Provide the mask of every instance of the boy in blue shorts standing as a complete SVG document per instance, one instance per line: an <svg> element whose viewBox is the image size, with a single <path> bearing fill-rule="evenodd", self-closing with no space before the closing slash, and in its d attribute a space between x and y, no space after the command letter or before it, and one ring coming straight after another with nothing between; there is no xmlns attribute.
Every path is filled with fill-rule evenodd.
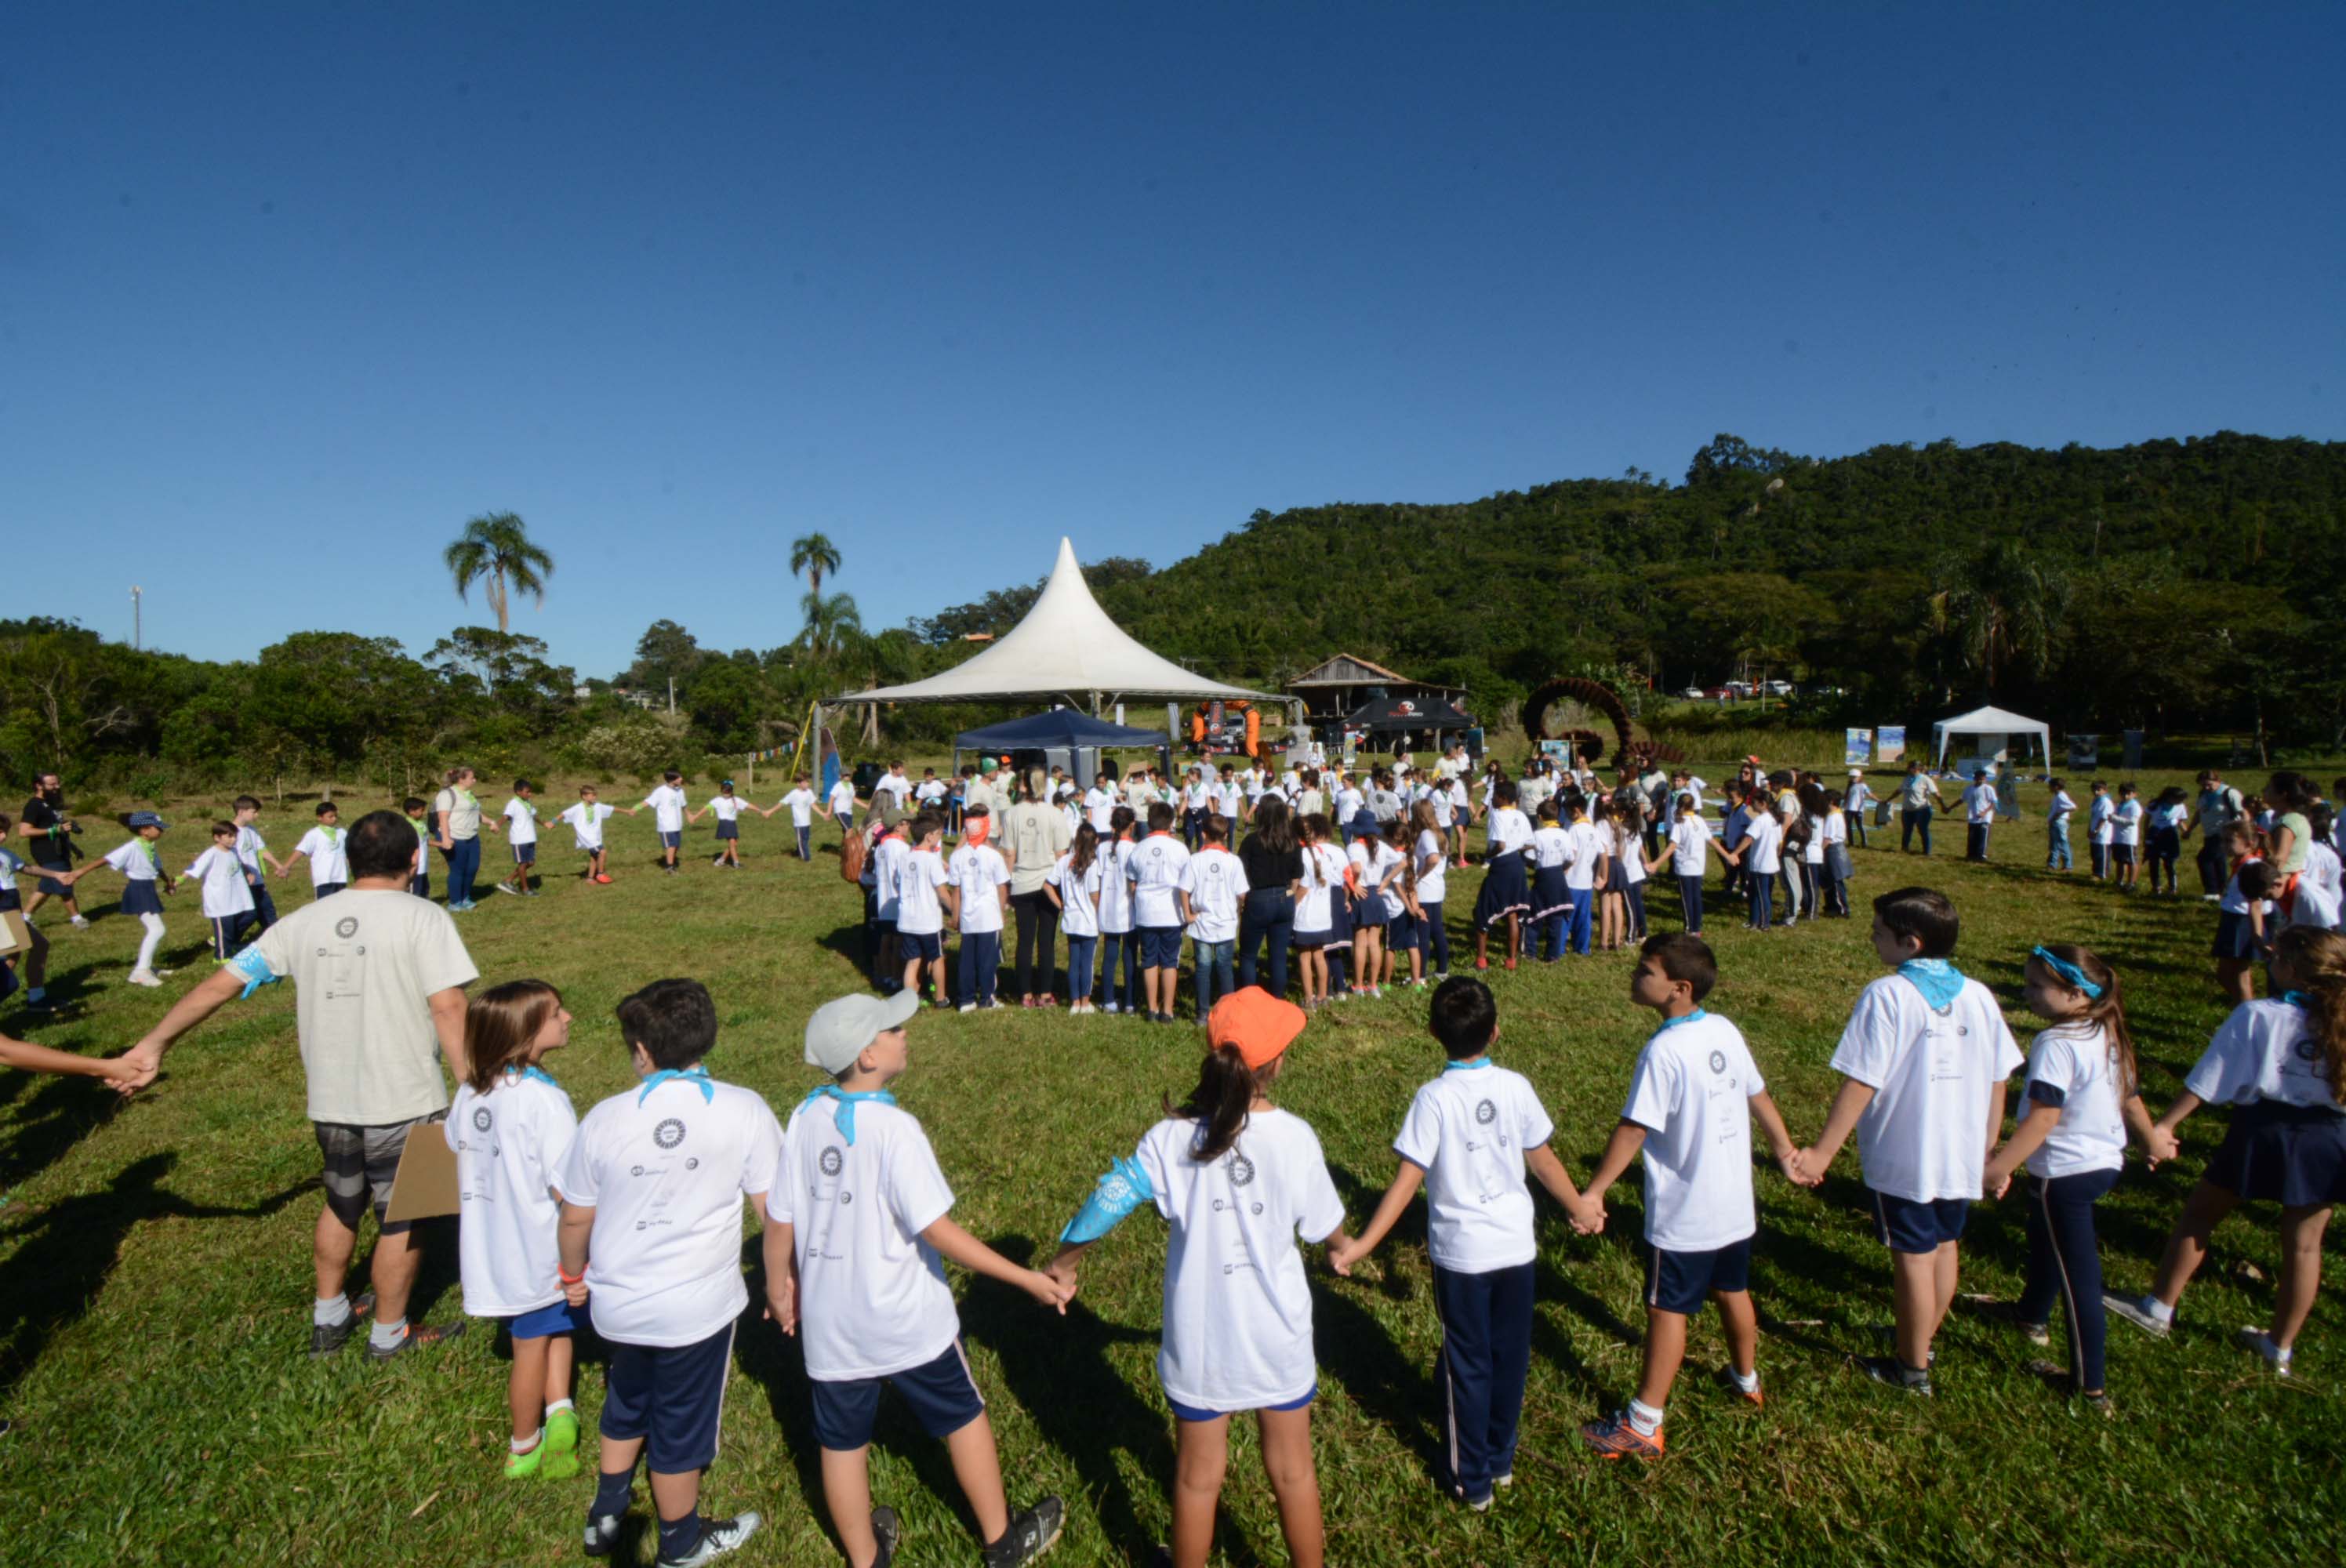
<svg viewBox="0 0 2346 1568"><path fill-rule="evenodd" d="M702 1472L715 1460L735 1322L749 1301L740 1260L740 1213L744 1196L760 1207L780 1148L780 1128L762 1098L749 1089L712 1080L701 1061L715 1043L718 1017L709 992L696 980L658 980L618 1004L617 1020L641 1084L596 1105L583 1121L553 1183L562 1204L558 1270L569 1302L589 1306L593 1325L610 1350L599 1432L599 1485L585 1525L586 1554L605 1557L617 1547L638 1461L648 1455L658 1526L658 1568L694 1568L740 1548L760 1526L755 1512L712 1521L699 1513Z"/></svg>
<svg viewBox="0 0 2346 1568"><path fill-rule="evenodd" d="M1748 1288L1755 1222L1749 1122L1756 1115L1787 1176L1808 1185L1791 1165L1797 1151L1739 1029L1699 1005L1716 983L1716 959L1703 940L1680 932L1647 938L1631 982L1632 1001L1657 1013L1661 1022L1637 1058L1627 1104L1575 1217L1585 1230L1602 1227L1602 1196L1640 1155L1645 1164L1648 1323L1639 1389L1624 1411L1581 1428L1582 1441L1602 1458L1661 1458L1667 1400L1685 1357L1688 1321L1709 1298L1719 1308L1730 1359L1719 1380L1732 1395L1756 1407L1763 1400L1756 1366L1758 1323Z"/></svg>
<svg viewBox="0 0 2346 1568"><path fill-rule="evenodd" d="M985 1568L1028 1563L1052 1546L1062 1528L1065 1504L1055 1495L1011 1514L990 1422L961 1344L957 1310L941 1259L1015 1286L1063 1314L1074 1288L1004 1258L948 1217L954 1200L920 1122L897 1106L889 1087L910 1065L906 1024L921 1005L911 986L885 999L860 993L832 1000L811 1014L805 1033L805 1062L830 1075L791 1115L768 1188L764 1257L770 1316L801 1341L813 1401L825 1502L851 1568L883 1568L892 1560L902 1529L893 1509L872 1507L868 1455L883 1384L892 1386L929 1436L943 1440L983 1539Z"/></svg>
<svg viewBox="0 0 2346 1568"><path fill-rule="evenodd" d="M1893 1255L1894 1356L1865 1359L1864 1369L1876 1380L1923 1396L1932 1394L1932 1342L1956 1295L1959 1247L1970 1203L1982 1197L1986 1154L2002 1131L2008 1079L2025 1060L1992 993L1952 965L1960 923L1951 901L1936 891L1917 887L1896 890L1875 900L1872 941L1879 958L1896 972L1870 983L1862 993L1830 1065L1845 1079L1815 1145L1796 1156L1803 1176L1820 1181L1853 1129L1879 1236Z"/></svg>

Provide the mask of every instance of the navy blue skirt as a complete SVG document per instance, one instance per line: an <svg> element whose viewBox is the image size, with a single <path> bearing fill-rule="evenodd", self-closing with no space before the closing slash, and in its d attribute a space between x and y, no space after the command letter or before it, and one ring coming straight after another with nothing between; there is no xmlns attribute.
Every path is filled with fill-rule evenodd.
<svg viewBox="0 0 2346 1568"><path fill-rule="evenodd" d="M1542 919L1569 911L1573 906L1573 897L1567 885L1566 867L1559 865L1536 867L1532 882L1531 911L1533 918Z"/></svg>
<svg viewBox="0 0 2346 1568"><path fill-rule="evenodd" d="M715 837L719 840L738 840L740 836L738 820L720 820L716 824Z"/></svg>
<svg viewBox="0 0 2346 1568"><path fill-rule="evenodd" d="M2272 1099L2233 1108L2226 1136L2203 1176L2208 1183L2249 1200L2275 1201L2290 1207L2316 1207L2346 1201L2346 1115L2323 1106L2301 1106Z"/></svg>
<svg viewBox="0 0 2346 1568"><path fill-rule="evenodd" d="M2229 960L2248 960L2255 957L2254 933L2247 914L2236 911L2224 911L2219 914L2219 921L2211 947L2211 957Z"/></svg>
<svg viewBox="0 0 2346 1568"><path fill-rule="evenodd" d="M157 882L150 879L127 879L119 906L121 912L129 916L161 915L164 911Z"/></svg>
<svg viewBox="0 0 2346 1568"><path fill-rule="evenodd" d="M1426 944L1421 931L1422 922L1404 909L1395 913L1387 926L1386 938L1388 949L1396 952L1417 951Z"/></svg>
<svg viewBox="0 0 2346 1568"><path fill-rule="evenodd" d="M1353 911L1352 923L1357 928L1386 925L1392 920L1396 906L1382 894L1372 892L1362 895Z"/></svg>
<svg viewBox="0 0 2346 1568"><path fill-rule="evenodd" d="M1525 914L1531 908L1521 852L1509 852L1491 859L1473 914L1477 926L1485 930L1504 922L1509 916Z"/></svg>

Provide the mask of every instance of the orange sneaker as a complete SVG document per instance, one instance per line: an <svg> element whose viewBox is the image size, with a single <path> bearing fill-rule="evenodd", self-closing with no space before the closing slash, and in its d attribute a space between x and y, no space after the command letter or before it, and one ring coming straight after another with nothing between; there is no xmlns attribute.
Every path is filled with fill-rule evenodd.
<svg viewBox="0 0 2346 1568"><path fill-rule="evenodd" d="M597 875L594 880L598 885L608 885L612 883L613 880L607 873Z"/></svg>
<svg viewBox="0 0 2346 1568"><path fill-rule="evenodd" d="M1747 1392L1737 1381L1730 1367L1720 1367L1716 1380L1719 1388L1731 1398L1747 1402L1754 1408L1761 1408L1764 1404L1763 1390L1756 1385Z"/></svg>
<svg viewBox="0 0 2346 1568"><path fill-rule="evenodd" d="M1650 1461L1664 1456L1666 1440L1659 1427L1650 1438L1637 1431L1626 1410L1608 1419L1585 1425L1579 1430L1583 1443L1603 1459L1617 1460L1627 1457Z"/></svg>

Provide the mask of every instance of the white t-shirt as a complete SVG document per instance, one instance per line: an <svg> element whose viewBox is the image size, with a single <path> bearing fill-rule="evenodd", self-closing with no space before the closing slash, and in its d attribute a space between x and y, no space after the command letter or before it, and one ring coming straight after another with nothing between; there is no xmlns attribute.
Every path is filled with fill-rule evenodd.
<svg viewBox="0 0 2346 1568"><path fill-rule="evenodd" d="M1730 1246L1756 1233L1749 1101L1766 1086L1739 1030L1724 1017L1699 1012L1658 1028L1637 1056L1622 1118L1647 1129L1642 1155L1646 1174L1646 1239L1658 1250L1703 1253Z"/></svg>
<svg viewBox="0 0 2346 1568"><path fill-rule="evenodd" d="M215 845L204 850L185 873L189 880L200 880L202 891L202 911L207 918L226 918L250 911L255 906L241 864L232 850Z"/></svg>
<svg viewBox="0 0 2346 1568"><path fill-rule="evenodd" d="M1233 778L1217 783L1212 789L1214 809L1234 824L1240 819L1246 799L1245 791Z"/></svg>
<svg viewBox="0 0 2346 1568"><path fill-rule="evenodd" d="M2286 925L2309 925L2320 930L2332 930L2340 923L2341 900L2336 888L2313 880L2310 871L2314 859L2325 847L2318 845L2309 845L2308 871L2300 875L2292 906L2287 913Z"/></svg>
<svg viewBox="0 0 2346 1568"><path fill-rule="evenodd" d="M1698 814L1684 813L1678 817L1670 832L1673 874L1681 877L1702 877L1706 869L1706 847L1712 835L1707 822Z"/></svg>
<svg viewBox="0 0 2346 1568"><path fill-rule="evenodd" d="M1964 799L1967 812L1967 824L1973 826L1990 825L1994 821L1996 804L1996 792L1994 787L1984 779L1964 792Z"/></svg>
<svg viewBox="0 0 2346 1568"><path fill-rule="evenodd" d="M879 841L871 857L874 871L878 919L884 923L893 923L898 917L899 879L904 862L912 853L911 847L901 831L891 830Z"/></svg>
<svg viewBox="0 0 2346 1568"><path fill-rule="evenodd" d="M2076 809L2076 802L2066 789L2055 791L2048 802L2046 815L2048 822L2065 829Z"/></svg>
<svg viewBox="0 0 2346 1568"><path fill-rule="evenodd" d="M505 1073L485 1095L466 1084L460 1086L448 1118L441 1124L444 1140L456 1156L460 1196L460 1253L465 1311L473 1317L515 1317L552 1304L562 1298L558 1237L560 1206L549 1191L578 1129L571 1099L549 1077Z"/></svg>
<svg viewBox="0 0 2346 1568"><path fill-rule="evenodd" d="M1197 942L1210 943L1234 941L1237 935L1239 906L1250 887L1243 866L1237 857L1219 846L1207 846L1187 860L1180 870L1178 890L1188 895L1197 918L1188 923L1188 935Z"/></svg>
<svg viewBox="0 0 2346 1568"><path fill-rule="evenodd" d="M607 803L580 801L566 808L556 819L572 826L576 848L589 850L602 849L604 842L603 825L617 809Z"/></svg>
<svg viewBox="0 0 2346 1568"><path fill-rule="evenodd" d="M1402 856L1382 839L1354 840L1346 852L1348 860L1356 871L1356 881L1362 894L1379 894L1398 908L1401 901L1397 877L1395 888L1382 889L1386 877L1398 871L1402 862Z"/></svg>
<svg viewBox="0 0 2346 1568"><path fill-rule="evenodd" d="M314 886L346 883L350 879L346 850L347 833L345 830L321 824L308 830L295 847L295 853L310 856L310 870Z"/></svg>
<svg viewBox="0 0 2346 1568"><path fill-rule="evenodd" d="M1639 835L1629 830L1623 822L1616 821L1611 828L1614 842L1613 856L1622 865L1626 885L1634 887L1647 880Z"/></svg>
<svg viewBox="0 0 2346 1568"><path fill-rule="evenodd" d="M238 860L256 881L263 874L261 857L266 849L266 840L253 826L247 824L238 826L235 851ZM416 829L420 840L426 836L425 824L411 823ZM419 869L423 860L423 845L419 842L418 856Z"/></svg>
<svg viewBox="0 0 2346 1568"><path fill-rule="evenodd" d="M2138 799L2130 799L2120 801L2112 813L2111 825L2114 834L2113 842L2118 845L2136 845L2139 843L2144 808Z"/></svg>
<svg viewBox="0 0 2346 1568"><path fill-rule="evenodd" d="M957 930L964 934L997 932L1003 929L1003 909L998 890L1010 882L1010 871L1005 859L989 844L974 845L964 844L954 851L947 868L950 879L959 894Z"/></svg>
<svg viewBox="0 0 2346 1568"><path fill-rule="evenodd" d="M1523 1074L1494 1064L1486 1055L1472 1065L1455 1064L1416 1091L1392 1146L1395 1153L1424 1171L1429 1208L1428 1249L1434 1265L1455 1272L1479 1273L1531 1263L1536 1254L1533 1202L1524 1173L1526 1152L1547 1144L1555 1131L1535 1091Z"/></svg>
<svg viewBox="0 0 2346 1568"><path fill-rule="evenodd" d="M1517 851L1530 843L1534 832L1529 819L1518 809L1512 807L1498 807L1490 810L1484 824L1486 843L1493 856Z"/></svg>
<svg viewBox="0 0 2346 1568"><path fill-rule="evenodd" d="M839 1103L827 1098L805 1102L790 1117L765 1203L771 1221L790 1226L799 1281L800 1337L808 1377L819 1381L851 1381L891 1376L928 1364L953 1346L960 1334L956 1308L940 1257L920 1234L951 1211L954 1200L923 1130L913 1116L883 1101L862 1101L854 1105L852 1145L841 1136L836 1123Z"/></svg>
<svg viewBox="0 0 2346 1568"><path fill-rule="evenodd" d="M1552 822L1542 825L1535 830L1530 847L1531 862L1540 870L1560 869L1567 865L1571 857L1571 843L1568 832L1562 827Z"/></svg>
<svg viewBox="0 0 2346 1568"><path fill-rule="evenodd" d="M828 795L828 808L833 816L843 820L852 815L855 805L855 797L852 782L842 776L832 787ZM794 823L798 820L794 815Z"/></svg>
<svg viewBox="0 0 2346 1568"><path fill-rule="evenodd" d="M1592 823L1584 819L1576 819L1566 831L1569 849L1566 864L1567 889L1584 892L1592 890L1598 862L1609 853L1606 836Z"/></svg>
<svg viewBox="0 0 2346 1568"><path fill-rule="evenodd" d="M1438 789L1432 791L1428 797L1431 800L1435 826L1437 830L1446 832L1453 825L1454 807L1448 789Z"/></svg>
<svg viewBox="0 0 2346 1568"><path fill-rule="evenodd" d="M737 1319L749 1301L740 1265L742 1197L762 1201L780 1157L781 1129L763 1099L745 1087L712 1081L708 1099L697 1079L674 1077L651 1086L633 1085L589 1110L554 1182L565 1202L596 1208L586 1275L592 1322L602 1338L617 1343L674 1348L704 1340Z"/></svg>
<svg viewBox="0 0 2346 1568"><path fill-rule="evenodd" d="M1102 935L1123 934L1133 931L1133 901L1127 864L1133 846L1128 840L1104 840L1098 847L1097 869L1099 876L1098 924Z"/></svg>
<svg viewBox="0 0 2346 1568"><path fill-rule="evenodd" d="M897 901L896 927L900 932L913 934L940 933L943 929L943 911L938 891L950 881L943 855L935 850L913 850L898 868L896 885Z"/></svg>
<svg viewBox="0 0 2346 1568"><path fill-rule="evenodd" d="M664 783L653 789L640 804L651 808L655 813L656 830L660 832L681 832L684 826L684 816L688 804L688 797L681 788Z"/></svg>
<svg viewBox="0 0 2346 1568"><path fill-rule="evenodd" d="M808 828L811 826L812 813L817 802L817 797L811 789L800 786L786 793L780 803L788 806L790 810L790 819L794 828Z"/></svg>
<svg viewBox="0 0 2346 1568"><path fill-rule="evenodd" d="M1097 832L1104 835L1108 831L1110 817L1120 799L1117 792L1104 782L1096 782L1082 797L1086 818Z"/></svg>
<svg viewBox="0 0 2346 1568"><path fill-rule="evenodd" d="M307 1115L314 1122L381 1126L430 1115L450 1104L428 997L479 978L453 919L443 907L401 891L355 887L331 900L307 904L270 927L249 948L274 976L291 978L296 986L297 1032L307 1083Z"/></svg>
<svg viewBox="0 0 2346 1568"><path fill-rule="evenodd" d="M2088 826L2092 842L2106 845L2113 842L2113 819L2116 802L2105 793L2092 796L2088 810Z"/></svg>
<svg viewBox="0 0 2346 1568"><path fill-rule="evenodd" d="M949 794L948 787L944 780L933 778L924 778L913 791L915 799L923 807L934 807L944 801Z"/></svg>
<svg viewBox="0 0 2346 1568"><path fill-rule="evenodd" d="M2041 1178L2059 1177L2094 1171L2121 1169L2127 1135L2121 1107L2128 1094L2118 1082L2105 1031L2097 1024L2086 1023L2046 1029L2034 1036L2029 1051L2020 1114L2024 1118L2039 1104L2033 1086L2040 1084L2060 1095L2061 1118L2041 1146L2025 1161L2029 1173Z"/></svg>
<svg viewBox="0 0 2346 1568"><path fill-rule="evenodd" d="M1293 928L1297 932L1319 932L1332 930L1335 891L1342 886L1344 870L1348 862L1343 853L1329 843L1316 843L1302 848L1304 893L1297 904Z"/></svg>
<svg viewBox="0 0 2346 1568"><path fill-rule="evenodd" d="M1447 858L1445 849L1438 831L1422 830L1417 836L1414 851L1417 861L1417 894L1421 906L1443 904L1445 901Z"/></svg>
<svg viewBox="0 0 2346 1568"><path fill-rule="evenodd" d="M506 802L503 813L509 822L508 842L515 845L532 844L537 842L536 806L532 802L515 796Z"/></svg>
<svg viewBox="0 0 2346 1568"><path fill-rule="evenodd" d="M1889 1196L1918 1201L1982 1197L1989 1104L1994 1088L2017 1071L2024 1060L1991 993L1976 980L1968 980L1944 1013L1933 1010L1914 983L1893 972L1871 983L1862 993L1830 1064L1832 1070L1878 1091L1855 1128L1865 1185Z"/></svg>
<svg viewBox="0 0 2346 1568"><path fill-rule="evenodd" d="M874 781L873 795L886 794L892 796L900 809L913 789L913 782L908 776L892 771Z"/></svg>
<svg viewBox="0 0 2346 1568"><path fill-rule="evenodd" d="M2248 1105L2260 1099L2280 1101L2293 1105L2339 1108L2323 1074L2320 1051L2307 1029L2305 1011L2285 1001L2265 997L2239 1004L2227 1018L2183 1083L2185 1089L2208 1104Z"/></svg>
<svg viewBox="0 0 2346 1568"><path fill-rule="evenodd" d="M1062 905L1060 926L1065 934L1072 938L1095 937L1099 934L1099 912L1095 901L1100 895L1107 867L1106 855L1096 851L1091 863L1080 876L1072 871L1072 853L1060 856L1046 879L1057 891Z"/></svg>
<svg viewBox="0 0 2346 1568"><path fill-rule="evenodd" d="M1764 811L1749 814L1744 825L1743 869L1755 875L1771 875L1780 870L1780 848L1782 836L1782 827L1772 814Z"/></svg>
<svg viewBox="0 0 2346 1568"><path fill-rule="evenodd" d="M716 820L721 822L736 822L739 819L744 803L738 795L720 794L709 799L705 809L714 813Z"/></svg>
<svg viewBox="0 0 2346 1568"><path fill-rule="evenodd" d="M1821 821L1821 830L1817 836L1818 844L1827 847L1837 844L1846 844L1848 840L1848 829L1845 812L1837 807L1825 812Z"/></svg>
<svg viewBox="0 0 2346 1568"><path fill-rule="evenodd" d="M1125 871L1133 884L1134 922L1141 928L1176 927L1182 924L1175 895L1191 855L1186 846L1169 833L1152 833L1131 849Z"/></svg>
<svg viewBox="0 0 2346 1568"><path fill-rule="evenodd" d="M1163 1292L1159 1372L1167 1396L1178 1403L1216 1411L1240 1411L1287 1403L1309 1394L1316 1383L1310 1289L1297 1239L1321 1242L1342 1227L1344 1211L1315 1135L1303 1120L1277 1108L1251 1115L1232 1148L1213 1161L1199 1163L1189 1156L1199 1125L1183 1117L1162 1120L1143 1135L1134 1156L1149 1178L1158 1210L1171 1224Z"/></svg>

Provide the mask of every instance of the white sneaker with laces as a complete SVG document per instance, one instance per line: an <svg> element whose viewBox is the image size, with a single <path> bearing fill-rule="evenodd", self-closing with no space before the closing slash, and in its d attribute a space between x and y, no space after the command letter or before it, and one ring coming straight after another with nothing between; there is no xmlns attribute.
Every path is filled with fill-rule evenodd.
<svg viewBox="0 0 2346 1568"><path fill-rule="evenodd" d="M2291 1349L2280 1347L2274 1342L2267 1330L2244 1327L2237 1333L2239 1343L2257 1353L2277 1377L2290 1376Z"/></svg>
<svg viewBox="0 0 2346 1568"><path fill-rule="evenodd" d="M160 987L163 983L160 978L151 971L133 971L128 979L129 983L150 988Z"/></svg>
<svg viewBox="0 0 2346 1568"><path fill-rule="evenodd" d="M70 918L70 926L78 929L87 928L91 922L87 917L76 914Z"/></svg>

